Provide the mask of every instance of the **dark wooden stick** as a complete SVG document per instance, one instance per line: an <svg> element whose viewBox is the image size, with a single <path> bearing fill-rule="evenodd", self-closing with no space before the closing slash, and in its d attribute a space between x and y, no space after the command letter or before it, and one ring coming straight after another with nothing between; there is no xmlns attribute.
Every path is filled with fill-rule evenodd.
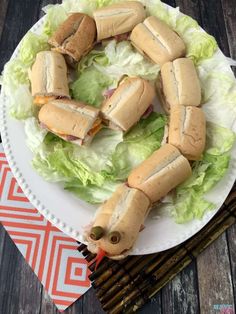
<svg viewBox="0 0 236 314"><path fill-rule="evenodd" d="M107 269L115 262L107 258L105 258L98 267L97 270L92 273L89 277L90 281L92 281L92 282L101 276L104 272ZM94 266L94 268L96 263L95 261L91 266L91 268L93 264Z"/></svg>
<svg viewBox="0 0 236 314"><path fill-rule="evenodd" d="M126 277L130 277L128 273L131 268L142 260L143 256L133 256L127 263L123 264L120 269L119 268L117 272L101 285L97 293L97 296L100 300L102 302L108 298L109 299L111 295L115 295L113 294L117 292L116 291L120 290L122 286L120 282L118 280L122 278L123 279Z"/></svg>

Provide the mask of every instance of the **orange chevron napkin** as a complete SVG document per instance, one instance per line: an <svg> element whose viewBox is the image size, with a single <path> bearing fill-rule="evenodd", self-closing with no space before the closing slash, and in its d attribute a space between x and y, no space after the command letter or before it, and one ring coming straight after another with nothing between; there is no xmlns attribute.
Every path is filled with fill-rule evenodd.
<svg viewBox="0 0 236 314"><path fill-rule="evenodd" d="M32 205L23 193L12 174L5 156L2 145L0 145L0 220L14 242L48 292L53 301L60 311L63 311L73 303L90 288L89 273L88 265L82 254L77 251L78 244L71 238L66 235L55 227L42 216Z"/></svg>

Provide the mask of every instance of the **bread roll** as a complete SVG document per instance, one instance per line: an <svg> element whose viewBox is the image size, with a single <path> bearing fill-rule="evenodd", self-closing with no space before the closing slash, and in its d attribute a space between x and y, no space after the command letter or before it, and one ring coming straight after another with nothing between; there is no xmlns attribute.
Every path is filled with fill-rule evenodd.
<svg viewBox="0 0 236 314"><path fill-rule="evenodd" d="M73 58L74 60L78 61L92 49L96 36L96 27L95 23L93 19L87 15L82 13L74 13L69 16L65 22L61 24L57 30L49 40L50 44L55 47L55 50L63 54L67 54Z"/></svg>
<svg viewBox="0 0 236 314"><path fill-rule="evenodd" d="M172 61L177 58L184 56L186 52L186 48L184 43L182 39L166 24L154 16L149 16L151 17L146 18L143 23L138 24L133 30L130 37L131 43L140 51L145 55L146 55L154 62L161 66L168 61Z"/></svg>
<svg viewBox="0 0 236 314"><path fill-rule="evenodd" d="M110 98L106 100L101 110L104 118L110 121L113 125L118 127L124 131L126 131L131 128L134 124L138 122L141 117L147 109L151 104L155 96L155 91L153 86L147 81L143 79L139 78L127 78L122 82Z"/></svg>
<svg viewBox="0 0 236 314"><path fill-rule="evenodd" d="M105 232L103 237L96 241L90 238L88 239L89 243L89 248L93 253L97 253L100 248L105 251L108 257L116 259L120 255L124 254L127 250L131 249L137 238L141 227L149 211L150 203L149 199L139 190L130 188L124 184L118 187L109 200L104 203L97 212L93 226L102 226ZM115 244L111 243L109 236L109 234L118 232L120 236L120 241Z"/></svg>
<svg viewBox="0 0 236 314"><path fill-rule="evenodd" d="M168 142L178 148L185 157L190 160L198 160L200 159L205 147L206 137L206 122L204 112L199 108L194 107L190 106L173 106L170 113L169 136Z"/></svg>
<svg viewBox="0 0 236 314"><path fill-rule="evenodd" d="M32 67L30 74L31 85L31 89L33 97L42 96L46 96L63 97L70 98L69 91L67 75L67 67L64 59L62 55L56 52L50 51L42 51L37 54L35 62Z"/></svg>
<svg viewBox="0 0 236 314"><path fill-rule="evenodd" d="M145 19L146 15L145 9L141 3L136 1L129 1L110 5L106 7L96 10L93 15L96 23L97 29L97 39L98 41L118 35L129 32L134 28L134 26L141 22Z"/></svg>
<svg viewBox="0 0 236 314"><path fill-rule="evenodd" d="M173 146L169 144L166 144L156 151L146 160L140 165L132 171L128 178L128 183L130 187L138 189L145 193L146 195L153 203L158 201L181 183L185 181L192 173L191 167L188 161L185 157L181 155L178 149Z"/></svg>
<svg viewBox="0 0 236 314"><path fill-rule="evenodd" d="M192 60L187 58L180 58L170 62L164 64L161 69L161 73L162 85L165 101L165 108L169 108L176 105L195 106L199 106L201 102L201 89L199 79L194 65Z"/></svg>
<svg viewBox="0 0 236 314"><path fill-rule="evenodd" d="M80 102L71 101L67 100L54 100L49 103L44 105L39 112L39 118L40 122L44 124L49 129L53 132L59 135L68 135L76 137L82 139L84 139L95 123L97 118L98 118L99 110L95 108Z"/></svg>

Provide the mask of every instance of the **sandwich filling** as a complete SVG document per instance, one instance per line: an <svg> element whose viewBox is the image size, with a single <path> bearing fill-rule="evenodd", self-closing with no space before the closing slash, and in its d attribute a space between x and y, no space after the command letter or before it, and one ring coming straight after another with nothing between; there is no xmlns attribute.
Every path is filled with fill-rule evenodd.
<svg viewBox="0 0 236 314"><path fill-rule="evenodd" d="M55 100L57 98L54 96L35 96L34 99L34 101L33 101L35 105L41 105L39 106L49 103L51 101Z"/></svg>
<svg viewBox="0 0 236 314"><path fill-rule="evenodd" d="M61 133L54 129L47 126L43 124L41 124L42 127L47 129L54 134L66 141L71 142L78 145L84 145L89 143L92 139L101 129L102 128L101 119L97 119L94 123L92 127L84 138L82 139L78 137L72 135L66 134Z"/></svg>

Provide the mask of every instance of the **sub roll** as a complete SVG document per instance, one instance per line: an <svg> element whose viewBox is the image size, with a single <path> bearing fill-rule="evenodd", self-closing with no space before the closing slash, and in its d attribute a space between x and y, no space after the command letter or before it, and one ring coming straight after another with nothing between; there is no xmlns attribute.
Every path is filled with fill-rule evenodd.
<svg viewBox="0 0 236 314"><path fill-rule="evenodd" d="M39 119L41 123L42 127L46 128L58 136L67 141L80 145L84 145L89 144L92 139L97 132L101 129L101 120L99 117L99 110L93 107L87 105L83 103L74 101L66 100L54 100L47 104L42 107L39 112Z"/></svg>
<svg viewBox="0 0 236 314"><path fill-rule="evenodd" d="M206 121L204 112L199 108L194 107L190 106L171 106L169 129L169 133L168 142L178 148L185 157L190 160L199 160L205 148L206 136Z"/></svg>
<svg viewBox="0 0 236 314"><path fill-rule="evenodd" d="M86 14L78 13L74 13L69 16L65 22L61 24L57 30L48 41L50 45L54 46L54 50L63 54L66 54L73 58L76 61L78 61L90 51L93 47L94 42L96 38L96 26L94 20Z"/></svg>
<svg viewBox="0 0 236 314"><path fill-rule="evenodd" d="M88 235L88 249L93 253L98 253L100 248L107 253L106 254L109 258L118 259L123 258L127 251L131 249L137 238L142 225L144 223L145 219L149 212L150 206L150 201L144 193L136 189L131 188L124 184L118 187L111 197L97 211L92 227Z"/></svg>
<svg viewBox="0 0 236 314"><path fill-rule="evenodd" d="M191 167L187 159L183 156L181 154L177 148L170 144L166 144L158 150L154 152L151 156L132 171L128 178L128 185L133 188L141 190L153 203L158 201L167 194L173 189L190 177L192 172Z"/></svg>
<svg viewBox="0 0 236 314"><path fill-rule="evenodd" d="M109 125L111 128L118 129L125 131L129 130L133 125L137 123L148 108L151 104L155 96L155 91L153 86L147 81L143 79L135 77L137 78L127 78L122 82L111 96L111 97L106 100L101 109L101 112L104 119Z"/></svg>
<svg viewBox="0 0 236 314"><path fill-rule="evenodd" d="M200 82L194 64L192 60L187 58L180 58L170 62L164 64L161 69L161 74L159 79L158 86L159 94L163 95L162 100L163 105L165 110L169 113L171 107L176 105L193 106L199 106L201 102L201 91Z"/></svg>
<svg viewBox="0 0 236 314"><path fill-rule="evenodd" d="M168 61L172 61L177 58L184 56L186 52L186 48L184 42L168 25L157 18L153 16L149 16L151 17L146 18L143 23L138 24L133 30L130 37L131 42L136 49L140 52L145 55L153 61L161 66Z"/></svg>
<svg viewBox="0 0 236 314"><path fill-rule="evenodd" d="M48 102L57 98L70 98L69 91L67 73L67 67L63 56L57 52L49 51L42 51L37 54L36 59L29 74L30 79L31 83L31 91L34 98L34 104L41 106Z"/></svg>
<svg viewBox="0 0 236 314"><path fill-rule="evenodd" d="M93 15L96 23L97 31L97 39L98 41L118 35L126 33L131 31L134 27L136 25L144 20L146 16L145 10L143 6L140 2L134 1L129 1L110 5L101 9L95 10Z"/></svg>

